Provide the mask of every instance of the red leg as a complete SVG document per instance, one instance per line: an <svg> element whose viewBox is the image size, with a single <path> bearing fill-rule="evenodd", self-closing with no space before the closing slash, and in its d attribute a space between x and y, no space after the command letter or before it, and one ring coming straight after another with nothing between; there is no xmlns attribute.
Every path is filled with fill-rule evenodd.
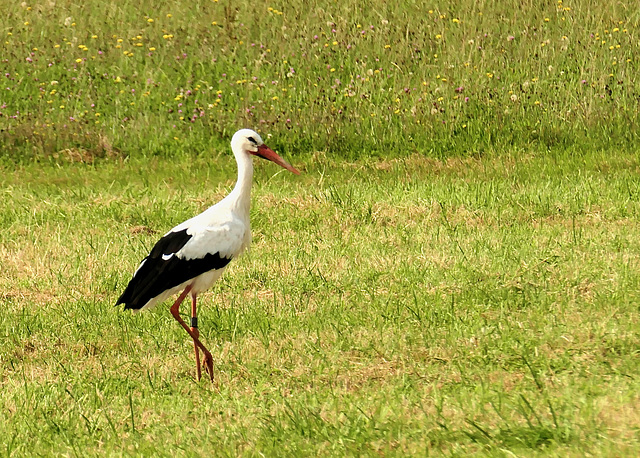
<svg viewBox="0 0 640 458"><path fill-rule="evenodd" d="M204 361L205 367L210 376L212 383L213 381L213 361L211 353L207 349L201 342L198 335L191 330L180 316L179 311L179 307L187 295L191 290L191 286L188 286L180 295L170 309L172 315L181 325L192 338L194 342L194 346L202 351L204 355Z"/></svg>
<svg viewBox="0 0 640 458"><path fill-rule="evenodd" d="M199 338L199 332L197 322L196 299L196 295L192 294L191 323L191 327L190 328L193 333ZM199 350L197 345L194 340L194 346L196 365L197 380L199 381L201 377L200 356Z"/></svg>

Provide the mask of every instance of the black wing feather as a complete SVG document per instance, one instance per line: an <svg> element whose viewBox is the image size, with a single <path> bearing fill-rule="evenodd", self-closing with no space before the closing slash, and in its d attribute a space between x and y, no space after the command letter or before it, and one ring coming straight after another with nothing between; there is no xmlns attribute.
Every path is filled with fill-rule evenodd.
<svg viewBox="0 0 640 458"><path fill-rule="evenodd" d="M193 237L185 230L170 232L159 240L145 259L118 300L116 305L125 304L125 309L140 309L152 299L165 291L175 287L203 273L225 267L232 259L221 257L219 253L212 254L208 253L202 258L185 260L175 255L163 260L163 255L176 254Z"/></svg>

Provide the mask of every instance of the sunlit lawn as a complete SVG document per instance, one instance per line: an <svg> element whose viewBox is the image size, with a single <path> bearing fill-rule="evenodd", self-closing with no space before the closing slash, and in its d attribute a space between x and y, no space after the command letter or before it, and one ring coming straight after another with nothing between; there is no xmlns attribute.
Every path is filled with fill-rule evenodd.
<svg viewBox="0 0 640 458"><path fill-rule="evenodd" d="M167 228L206 207L228 191L234 170L230 155L182 162L161 160L52 166L35 165L3 171L1 296L4 309L0 323L3 430L8 453L139 452L161 454L210 452L213 446L221 453L313 454L393 452L421 454L428 450L449 453L509 450L519 453L634 454L638 451L638 239L638 158L594 154L579 159L538 156L435 161L416 156L401 160L338 164L321 156L297 164L306 172L300 178L279 174L273 165L259 163L253 213L254 240L252 253L236 262L213 292L204 295L200 329L214 352L217 386L194 382L191 345L164 305L147 314L133 315L112 306L140 258Z"/></svg>
<svg viewBox="0 0 640 458"><path fill-rule="evenodd" d="M637 39L639 18L631 2L445 3L439 6L419 3L294 2L106 3L1 3L2 89L0 96L0 452L8 456L36 455L399 455L636 456L640 453L639 202ZM167 229L214 204L232 188L236 170L227 142L240 126L258 129L269 144L304 173L295 177L266 162L257 162L252 209L253 251L233 263L220 282L202 298L201 334L215 357L216 384L195 381L191 344L164 305L137 316L113 306L140 259Z"/></svg>

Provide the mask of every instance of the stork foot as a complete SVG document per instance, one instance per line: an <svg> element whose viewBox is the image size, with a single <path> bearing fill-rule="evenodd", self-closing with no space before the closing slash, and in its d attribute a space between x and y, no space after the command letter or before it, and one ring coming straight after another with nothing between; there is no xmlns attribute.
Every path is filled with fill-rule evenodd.
<svg viewBox="0 0 640 458"><path fill-rule="evenodd" d="M210 377L212 383L214 382L213 369L213 360L212 356L210 352L207 351L202 353L204 353L203 364L203 366L205 370Z"/></svg>

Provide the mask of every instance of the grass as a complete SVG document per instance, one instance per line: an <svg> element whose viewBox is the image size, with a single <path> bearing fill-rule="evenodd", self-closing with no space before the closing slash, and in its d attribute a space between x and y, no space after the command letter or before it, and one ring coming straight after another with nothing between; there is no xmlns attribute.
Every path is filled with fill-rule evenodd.
<svg viewBox="0 0 640 458"><path fill-rule="evenodd" d="M437 157L510 151L585 150L591 147L625 149L638 142L638 116L637 45L640 16L632 2L566 1L441 2L440 6L422 2L302 2L202 1L185 8L181 3L138 1L109 5L93 1L78 4L58 2L19 6L5 1L2 10L8 12L0 26L4 74L0 106L4 154L20 158L51 156L174 155L225 148L228 136L246 124L272 135L278 149L288 154L320 149L342 157L405 155L418 152Z"/></svg>
<svg viewBox="0 0 640 458"><path fill-rule="evenodd" d="M276 172L274 166L258 163L253 210L254 241L251 253L235 262L213 291L204 295L200 330L213 351L218 385L194 382L191 345L163 305L149 313L134 315L111 307L141 257L164 230L217 200L232 185L233 165L229 157L178 162L156 159L26 166L3 172L2 230L2 303L1 403L7 419L2 425L3 453L22 455L38 449L42 454L205 454L214 449L221 454L488 454L635 455L640 448L638 404L638 242L639 193L637 156L593 154L579 158L542 155L473 159L427 160L421 156L381 161L336 162L319 155L299 164L306 172L299 178Z"/></svg>
<svg viewBox="0 0 640 458"><path fill-rule="evenodd" d="M40 455L320 455L637 456L640 451L638 226L640 217L637 99L638 12L626 2L460 2L456 4L320 2L261 3L212 1L181 4L62 2L19 6L0 0L4 15L0 24L4 86L0 100L0 307L0 453L7 456ZM201 334L214 355L217 386L195 382L191 345L164 305L137 316L112 307L140 259L167 229L213 204L232 188L236 170L227 146L231 133L244 126L258 128L269 144L304 172L298 178L264 162L257 163L252 207L253 251L238 260L201 301Z"/></svg>

